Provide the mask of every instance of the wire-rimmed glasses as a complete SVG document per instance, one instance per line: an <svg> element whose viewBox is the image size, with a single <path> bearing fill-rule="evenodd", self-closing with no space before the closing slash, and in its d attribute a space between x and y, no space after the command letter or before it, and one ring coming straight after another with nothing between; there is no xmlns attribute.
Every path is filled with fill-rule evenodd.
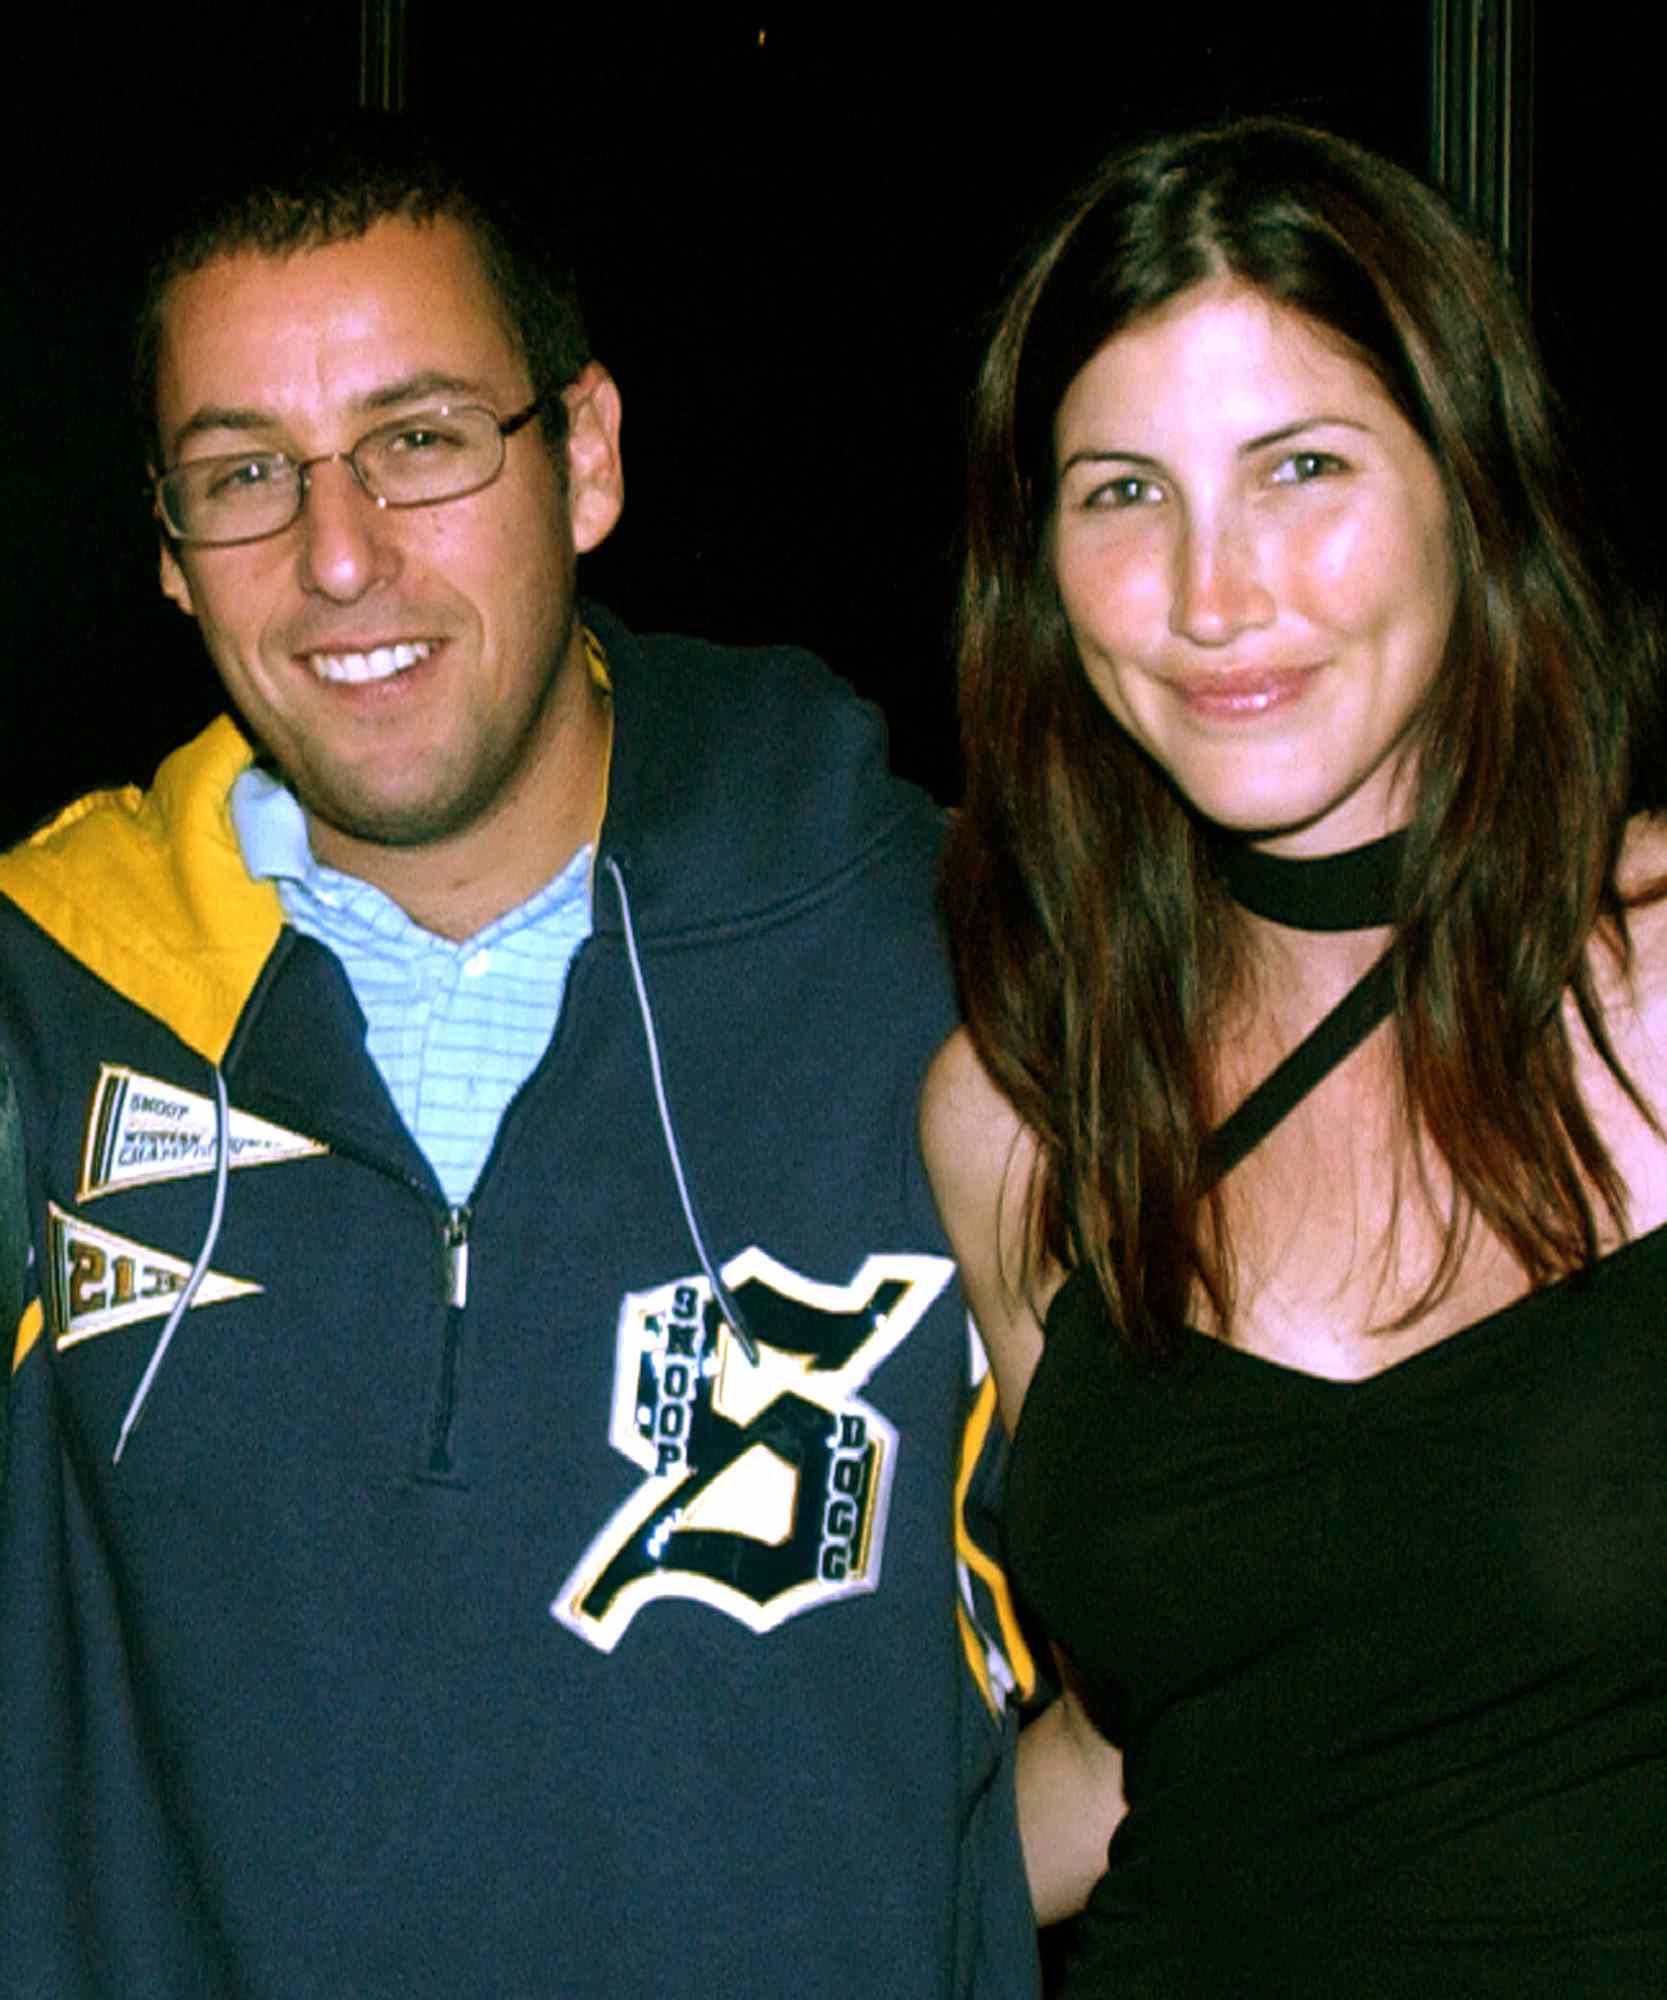
<svg viewBox="0 0 1667 2000"><path fill-rule="evenodd" d="M221 547L255 541L280 533L298 518L305 504L310 470L322 464L345 460L361 489L382 508L416 508L464 497L495 481L505 461L507 439L532 421L542 407L542 398L504 419L482 405L437 406L395 418L368 431L348 449L298 461L282 451L246 451L185 461L154 479L156 508L169 535L181 542Z"/></svg>

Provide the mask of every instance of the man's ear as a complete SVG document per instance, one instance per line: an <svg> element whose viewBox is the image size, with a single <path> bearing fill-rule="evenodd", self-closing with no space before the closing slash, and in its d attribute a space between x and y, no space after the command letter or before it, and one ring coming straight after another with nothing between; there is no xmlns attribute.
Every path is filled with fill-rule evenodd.
<svg viewBox="0 0 1667 2000"><path fill-rule="evenodd" d="M616 383L599 363L592 361L562 393L568 416L566 451L568 509L575 551L582 553L598 546L616 524L623 506L623 475L620 451L621 399Z"/></svg>
<svg viewBox="0 0 1667 2000"><path fill-rule="evenodd" d="M193 598L188 580L170 541L165 536L160 538L160 583L163 594L188 616L196 617Z"/></svg>

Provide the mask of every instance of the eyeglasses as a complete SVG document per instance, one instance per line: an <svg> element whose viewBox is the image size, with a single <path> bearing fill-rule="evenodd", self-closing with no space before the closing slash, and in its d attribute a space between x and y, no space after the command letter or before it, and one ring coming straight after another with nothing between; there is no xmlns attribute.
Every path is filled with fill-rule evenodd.
<svg viewBox="0 0 1667 2000"><path fill-rule="evenodd" d="M300 516L306 501L310 473L315 466L344 459L360 487L380 508L416 508L464 497L493 483L505 463L505 441L532 421L543 405L541 399L503 420L483 405L439 406L400 417L366 433L351 448L299 461L280 451L238 453L187 461L154 480L155 503L169 535L182 542L220 546L256 541L280 533Z"/></svg>

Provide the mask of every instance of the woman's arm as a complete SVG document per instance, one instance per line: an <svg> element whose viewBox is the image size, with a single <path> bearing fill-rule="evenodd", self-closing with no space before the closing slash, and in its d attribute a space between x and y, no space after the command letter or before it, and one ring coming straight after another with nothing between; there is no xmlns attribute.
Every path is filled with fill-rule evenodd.
<svg viewBox="0 0 1667 2000"><path fill-rule="evenodd" d="M990 1358L1004 1423L1011 1434L1043 1346L1042 1317L1064 1273L1028 1256L1033 1225L1032 1175L1037 1155L1035 1139L991 1082L962 1030L941 1049L928 1075L921 1108L921 1143L937 1205L959 1265L965 1294ZM1094 1727L1070 1684L1069 1663L1061 1662L1066 1692L1021 1735L1018 1765L1019 1818L1030 1888L1040 1924L1074 1913L1105 1868L1107 1842L1123 1811L1120 1755Z"/></svg>
<svg viewBox="0 0 1667 2000"><path fill-rule="evenodd" d="M1059 1660L1066 1691L1020 1735L1017 1777L1020 1831L1031 1894L1039 1925L1045 1925L1079 1912L1106 1865L1108 1843L1125 1810L1120 1753L1095 1729L1071 1683L1069 1662Z"/></svg>
<svg viewBox="0 0 1667 2000"><path fill-rule="evenodd" d="M1037 1150L1034 1139L986 1074L964 1030L958 1030L934 1058L923 1090L920 1119L922 1149L935 1201L959 1266L964 1293L991 1362L1004 1424L1011 1434L1042 1347L1041 1315L1064 1274L1048 1268L1026 1272L1032 1218L1031 1179Z"/></svg>

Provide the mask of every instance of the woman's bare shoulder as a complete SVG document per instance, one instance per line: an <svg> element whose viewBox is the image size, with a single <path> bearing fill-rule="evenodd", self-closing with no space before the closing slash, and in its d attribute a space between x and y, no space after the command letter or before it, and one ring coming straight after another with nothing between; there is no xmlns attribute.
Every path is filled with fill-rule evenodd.
<svg viewBox="0 0 1667 2000"><path fill-rule="evenodd" d="M960 1269L969 1304L991 1358L1004 1417L1011 1428L1042 1347L1041 1318L1060 1275L1033 1253L1035 1174L1039 1151L1035 1136L989 1076L964 1028L956 1032L933 1059L923 1091L920 1116L922 1150L937 1206Z"/></svg>
<svg viewBox="0 0 1667 2000"><path fill-rule="evenodd" d="M1035 1140L1009 1101L991 1080L965 1028L956 1029L930 1064L921 1100L921 1133L926 1162L941 1204L947 1194L958 1207L964 1200L977 1211L998 1196L1016 1160L1026 1175L1035 1156Z"/></svg>
<svg viewBox="0 0 1667 2000"><path fill-rule="evenodd" d="M1639 1234L1667 1220L1667 823L1655 815L1640 815L1628 824L1617 868L1617 883L1626 906L1626 953L1615 951L1615 932L1603 926L1587 961L1609 1047L1622 1072L1618 1078L1594 1048L1571 1011L1568 1017L1582 1095L1627 1192L1629 1231Z"/></svg>
<svg viewBox="0 0 1667 2000"><path fill-rule="evenodd" d="M1612 1015L1617 1006L1635 1015L1653 1039L1667 1040L1667 821L1657 814L1639 814L1628 825L1617 869L1618 886L1626 903L1628 955L1624 978L1616 979L1614 959L1598 963L1598 989Z"/></svg>
<svg viewBox="0 0 1667 2000"><path fill-rule="evenodd" d="M1618 884L1624 895L1643 899L1641 908L1659 907L1667 898L1662 892L1667 892L1667 815L1652 811L1637 813L1626 825L1617 866Z"/></svg>

